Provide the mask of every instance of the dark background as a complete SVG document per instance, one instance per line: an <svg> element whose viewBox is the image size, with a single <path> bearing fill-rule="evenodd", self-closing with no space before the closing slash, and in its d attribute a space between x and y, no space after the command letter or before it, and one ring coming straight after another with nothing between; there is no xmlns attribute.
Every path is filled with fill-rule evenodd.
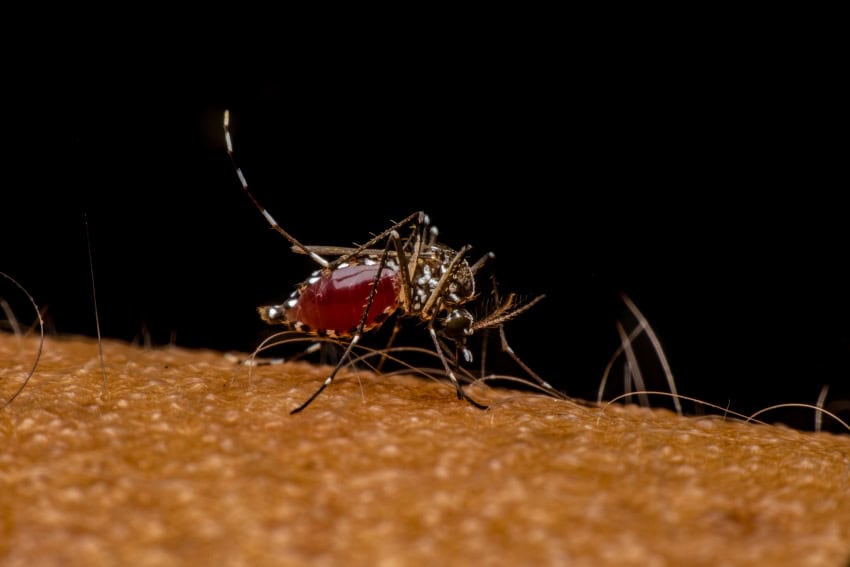
<svg viewBox="0 0 850 567"><path fill-rule="evenodd" d="M95 335L84 215L88 218L103 335L136 341L147 332L154 345L166 345L173 335L180 346L250 351L267 332L254 307L284 297L314 268L274 233L242 194L224 150L220 115L230 107L237 155L256 196L287 230L309 244L351 244L420 208L428 212L448 246L474 245L473 257L491 249L498 255L492 267L502 289L547 299L507 327L513 346L530 365L571 396L593 397L604 367L619 343L615 321L634 326L618 294L627 293L647 317L666 349L680 392L747 413L778 402L814 402L823 384L831 384L831 401L850 398L850 278L847 267L846 151L835 139L846 137L846 90L829 65L795 49L755 49L720 54L710 45L689 50L648 43L605 51L602 45L567 52L545 43L494 51L474 49L451 53L338 52L316 63L291 53L256 77L234 63L200 71L191 64L77 72L72 60L39 74L12 77L4 110L3 198L0 202L0 269L18 279L47 311L57 333ZM0 281L0 291L25 323L33 319L15 288ZM804 427L813 421L809 413L777 417ZM652 379L654 359L642 348L642 359Z"/></svg>

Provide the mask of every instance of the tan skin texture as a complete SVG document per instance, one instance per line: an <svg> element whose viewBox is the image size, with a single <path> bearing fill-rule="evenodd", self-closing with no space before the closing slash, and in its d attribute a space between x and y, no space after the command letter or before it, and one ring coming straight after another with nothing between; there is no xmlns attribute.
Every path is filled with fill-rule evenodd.
<svg viewBox="0 0 850 567"><path fill-rule="evenodd" d="M0 414L0 564L5 565L496 565L845 565L850 555L850 435L814 434L712 418L680 418L669 412L625 407L593 408L522 393L476 388L473 392L492 405L484 412L457 400L451 385L410 378L386 378L345 372L301 415L287 413L315 389L329 369L300 364L255 369L251 384L243 367L232 386L227 385L235 369L220 353L167 348L144 350L115 342L104 343L110 398L103 401L96 343L88 339L49 339L38 371L20 397ZM10 393L32 363L37 341L0 334L0 394Z"/></svg>

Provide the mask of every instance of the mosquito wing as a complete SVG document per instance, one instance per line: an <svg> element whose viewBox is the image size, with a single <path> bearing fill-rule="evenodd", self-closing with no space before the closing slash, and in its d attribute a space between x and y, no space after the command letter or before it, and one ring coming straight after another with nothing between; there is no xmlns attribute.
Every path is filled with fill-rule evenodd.
<svg viewBox="0 0 850 567"><path fill-rule="evenodd" d="M304 254L312 252L322 256L338 257L339 256L351 255L356 251L358 257L373 257L383 255L384 249L364 249L357 252L357 248L351 247L330 246L318 245L305 245L306 251L294 246L290 248L294 253ZM396 256L395 251L389 250L389 256Z"/></svg>
<svg viewBox="0 0 850 567"><path fill-rule="evenodd" d="M347 247L323 245L305 245L306 251L298 247L292 246L291 250L296 253L300 254L315 253L321 256L335 257L351 255L355 252L357 257L379 257L384 253L384 249L369 248L357 251L356 247ZM422 250L419 257L432 257L434 253L429 250ZM398 255L395 250L391 249L387 251L389 257L394 257Z"/></svg>

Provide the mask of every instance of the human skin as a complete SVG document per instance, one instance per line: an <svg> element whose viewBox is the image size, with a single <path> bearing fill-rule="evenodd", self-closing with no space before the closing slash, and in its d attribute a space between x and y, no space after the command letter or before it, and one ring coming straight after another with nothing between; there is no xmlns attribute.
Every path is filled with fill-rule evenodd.
<svg viewBox="0 0 850 567"><path fill-rule="evenodd" d="M343 373L305 412L292 416L288 412L312 393L329 369L304 363L255 368L236 367L220 352L166 348L144 349L109 340L102 345L109 392L105 397L96 341L83 338L50 338L36 372L20 396L0 413L0 563L7 565L180 565L184 564L511 565L844 565L850 557L850 436L805 432L714 417L680 417L671 412L616 405L598 407L508 390L477 388L472 391L491 406L485 412L458 400L450 384L409 377L383 377L364 371ZM32 364L38 340L0 334L0 394L10 394Z"/></svg>

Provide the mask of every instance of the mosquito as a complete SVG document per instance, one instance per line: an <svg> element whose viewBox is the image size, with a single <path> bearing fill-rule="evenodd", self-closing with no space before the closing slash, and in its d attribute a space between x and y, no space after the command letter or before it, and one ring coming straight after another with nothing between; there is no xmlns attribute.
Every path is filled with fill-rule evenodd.
<svg viewBox="0 0 850 567"><path fill-rule="evenodd" d="M520 306L514 293L477 322L466 306L476 298L476 275L494 255L488 252L471 265L466 257L472 246L466 245L456 250L437 242L437 232L424 212L418 211L399 221L361 245L354 247L320 246L305 245L286 231L258 201L251 192L246 179L234 156L229 112L225 110L223 124L227 152L243 190L271 227L289 242L293 251L308 256L318 267L282 304L257 307L261 318L269 324L280 324L309 335L334 338L348 343L346 348L329 375L312 395L289 413L295 414L304 410L332 383L339 370L344 367L363 334L380 328L392 315L398 314L390 342L394 339L401 319L418 319L425 326L448 377L456 389L457 397L480 409L489 407L472 398L464 391L445 354L445 341L452 343L468 363L473 359L465 341L479 330L498 327L504 350L544 388L555 391L519 359L508 345L502 326L543 299L543 294Z"/></svg>

